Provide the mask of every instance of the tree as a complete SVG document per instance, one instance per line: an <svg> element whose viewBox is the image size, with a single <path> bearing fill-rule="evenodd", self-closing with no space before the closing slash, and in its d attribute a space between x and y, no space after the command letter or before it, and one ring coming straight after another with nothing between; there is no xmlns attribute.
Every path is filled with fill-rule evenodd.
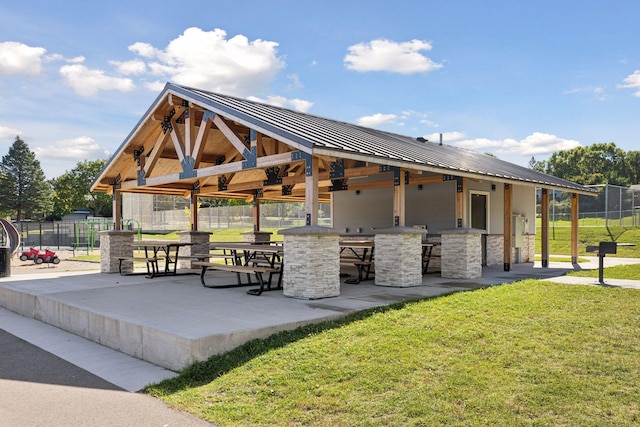
<svg viewBox="0 0 640 427"><path fill-rule="evenodd" d="M633 182L628 169L626 153L612 142L595 144L585 147L578 147L573 149L556 152L552 154L549 160L537 162L534 166L535 169L554 176L585 185L608 184L623 186L630 186Z"/></svg>
<svg viewBox="0 0 640 427"><path fill-rule="evenodd" d="M90 188L92 184L97 178L106 164L106 160L80 161L72 170L65 173L52 181L54 192L54 216L60 217L81 208L88 208L94 216L111 216L112 204L112 200L111 196L104 193L91 192Z"/></svg>
<svg viewBox="0 0 640 427"><path fill-rule="evenodd" d="M43 216L51 210L51 186L47 181L34 152L30 151L28 145L17 136L7 155L3 156L0 165L0 210L15 216L17 220L32 219Z"/></svg>

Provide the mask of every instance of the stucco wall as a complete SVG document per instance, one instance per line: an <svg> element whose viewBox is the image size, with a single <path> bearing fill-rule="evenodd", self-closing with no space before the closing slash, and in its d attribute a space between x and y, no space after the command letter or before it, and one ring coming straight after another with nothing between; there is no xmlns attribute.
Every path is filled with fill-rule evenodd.
<svg viewBox="0 0 640 427"><path fill-rule="evenodd" d="M363 234L371 234L371 228L389 227L393 225L393 188L362 190L358 196L352 191L342 191L333 193L333 201L332 214L334 227L343 230L348 229L350 233L356 233L359 228ZM456 227L455 216L455 180L433 184L425 184L420 191L417 185L409 185L406 189L406 226L427 224L429 234L437 234L442 230ZM503 216L504 184L495 182L495 190L491 189L491 182L476 182L467 180L467 198L470 190L486 192L489 198L490 223L488 232L492 234L503 234ZM513 215L523 215L527 219L526 232L535 235L535 187L515 185L513 189Z"/></svg>

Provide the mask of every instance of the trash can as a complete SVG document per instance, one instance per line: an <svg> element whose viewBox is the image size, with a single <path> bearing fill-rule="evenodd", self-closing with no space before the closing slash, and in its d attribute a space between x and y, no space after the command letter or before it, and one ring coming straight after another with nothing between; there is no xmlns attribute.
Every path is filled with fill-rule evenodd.
<svg viewBox="0 0 640 427"><path fill-rule="evenodd" d="M9 247L0 247L0 277L9 277L11 273L11 252Z"/></svg>

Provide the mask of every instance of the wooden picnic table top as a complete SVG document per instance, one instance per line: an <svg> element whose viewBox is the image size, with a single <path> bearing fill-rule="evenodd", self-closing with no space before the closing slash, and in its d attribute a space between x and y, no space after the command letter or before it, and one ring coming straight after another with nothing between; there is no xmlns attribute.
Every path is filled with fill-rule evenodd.
<svg viewBox="0 0 640 427"><path fill-rule="evenodd" d="M159 247L163 246L167 247L171 247L190 246L196 243L164 240L143 240L141 241L131 243L131 246L138 247L138 246L143 247Z"/></svg>
<svg viewBox="0 0 640 427"><path fill-rule="evenodd" d="M274 253L281 253L284 249L282 245L257 244L237 242L210 242L210 248L216 250L214 249L222 250L226 249L231 250L236 250L257 252Z"/></svg>

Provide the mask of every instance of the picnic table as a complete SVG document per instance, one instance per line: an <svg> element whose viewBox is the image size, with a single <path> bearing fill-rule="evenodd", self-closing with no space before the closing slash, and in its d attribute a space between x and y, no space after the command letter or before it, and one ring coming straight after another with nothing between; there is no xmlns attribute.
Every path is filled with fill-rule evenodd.
<svg viewBox="0 0 640 427"><path fill-rule="evenodd" d="M368 239L359 240L351 239L344 239L339 241L340 251L340 263L348 265L354 264L358 272L358 277L354 279L347 279L344 283L357 284L364 280L370 280L374 278L371 276L372 268L374 265L374 258L375 244L374 240Z"/></svg>
<svg viewBox="0 0 640 427"><path fill-rule="evenodd" d="M131 244L131 246L140 250L144 250L144 256L119 257L119 268L120 274L126 274L122 272L122 264L124 260L139 261L145 261L147 269L146 278L152 278L158 276L177 275L177 268L180 248L193 245L195 243L172 241L155 240L157 241L139 241ZM163 268L160 267L162 261ZM183 255L182 259L186 258ZM188 257L192 259L195 257Z"/></svg>
<svg viewBox="0 0 640 427"><path fill-rule="evenodd" d="M429 266L430 260L439 256L433 254L433 250L435 246L438 246L442 243L438 242L422 242L422 275L427 274Z"/></svg>
<svg viewBox="0 0 640 427"><path fill-rule="evenodd" d="M222 253L215 253L203 254L202 257L217 258L224 258L224 264L207 261L199 261L192 263L202 268L201 273L201 283L204 287L215 288L225 288L257 284L251 280L252 275L256 277L259 287L246 292L252 295L260 295L265 291L278 290L282 289L282 262L284 250L283 245L261 244L234 242L212 242L209 247L213 251L222 251ZM205 273L210 270L226 271L237 273L237 283L229 285L208 285L205 281ZM279 274L277 286L272 286L273 274ZM248 283L243 283L241 274L246 274ZM265 280L263 275L268 273L269 277Z"/></svg>

